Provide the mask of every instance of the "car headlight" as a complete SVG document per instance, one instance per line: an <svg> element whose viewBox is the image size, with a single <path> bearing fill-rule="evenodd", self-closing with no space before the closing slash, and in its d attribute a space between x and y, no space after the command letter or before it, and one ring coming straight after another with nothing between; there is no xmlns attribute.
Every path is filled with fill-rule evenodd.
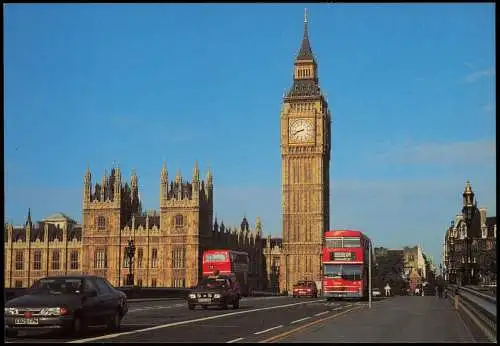
<svg viewBox="0 0 500 346"><path fill-rule="evenodd" d="M41 315L46 315L44 316L53 315L63 315L67 313L69 311L65 308L61 307L55 307L51 308L43 308L40 312Z"/></svg>
<svg viewBox="0 0 500 346"><path fill-rule="evenodd" d="M214 296L212 297L216 298L216 299L221 297L221 294L214 294Z"/></svg>
<svg viewBox="0 0 500 346"><path fill-rule="evenodd" d="M189 298L194 299L196 298L196 294L189 294Z"/></svg>
<svg viewBox="0 0 500 346"><path fill-rule="evenodd" d="M16 308L8 307L10 308L5 307L7 308L4 308L4 314L7 315L13 315L18 314L18 309Z"/></svg>

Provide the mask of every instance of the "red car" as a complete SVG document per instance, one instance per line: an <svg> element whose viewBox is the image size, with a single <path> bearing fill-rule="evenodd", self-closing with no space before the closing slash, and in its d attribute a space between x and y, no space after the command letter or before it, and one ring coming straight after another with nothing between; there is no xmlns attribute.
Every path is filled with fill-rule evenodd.
<svg viewBox="0 0 500 346"><path fill-rule="evenodd" d="M313 281L303 280L305 281L298 281L293 287L293 297L299 297L304 296L313 298L317 298L318 296L318 292L317 287L315 282Z"/></svg>

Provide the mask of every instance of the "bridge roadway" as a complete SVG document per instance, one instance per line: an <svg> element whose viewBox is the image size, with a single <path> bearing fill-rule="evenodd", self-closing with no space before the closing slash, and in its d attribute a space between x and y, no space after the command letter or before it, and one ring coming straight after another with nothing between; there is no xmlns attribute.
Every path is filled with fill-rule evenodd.
<svg viewBox="0 0 500 346"><path fill-rule="evenodd" d="M15 339L8 338L6 342L70 342L74 343L103 342L277 342L373 342L396 341L475 342L463 322L447 301L432 297L397 297L373 301L372 309L368 311L366 302L327 302L324 298L312 299L296 299L288 297L261 297L243 299L238 310L221 310L217 308L188 310L186 302L181 300L138 302L131 302L127 316L123 319L121 331L109 334L104 328L91 328L85 337L80 339L68 339L55 333L42 334L38 332L22 333Z"/></svg>

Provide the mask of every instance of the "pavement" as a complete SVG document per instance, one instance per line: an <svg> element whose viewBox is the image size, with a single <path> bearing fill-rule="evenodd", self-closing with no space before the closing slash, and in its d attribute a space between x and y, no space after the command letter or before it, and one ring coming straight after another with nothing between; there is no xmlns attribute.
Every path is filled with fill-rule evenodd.
<svg viewBox="0 0 500 346"><path fill-rule="evenodd" d="M375 299L369 311L367 302L341 301L328 302L325 298L251 297L242 299L239 309L231 309L225 310L216 308L188 310L185 300L172 301L130 302L128 313L122 322L122 327L119 332L111 333L104 328L92 328L83 339L69 339L54 333L41 334L36 332L31 332L5 341L10 342L66 342L77 343L100 342L222 342L227 343L250 342L475 342L464 323L447 300L434 297L411 296L403 297L396 297Z"/></svg>
<svg viewBox="0 0 500 346"><path fill-rule="evenodd" d="M326 320L298 333L291 335L284 335L268 341L279 342L302 343L327 342L382 343L397 342L395 343L436 342L471 343L476 342L465 322L451 306L450 302L446 299L440 299L434 296L397 296L378 304L373 304L372 309L363 309L355 313L347 314Z"/></svg>

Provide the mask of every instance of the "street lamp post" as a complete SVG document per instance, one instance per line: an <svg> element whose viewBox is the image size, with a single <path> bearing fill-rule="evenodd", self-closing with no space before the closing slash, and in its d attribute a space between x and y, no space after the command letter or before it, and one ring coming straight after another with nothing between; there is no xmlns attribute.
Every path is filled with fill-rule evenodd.
<svg viewBox="0 0 500 346"><path fill-rule="evenodd" d="M126 254L128 259L129 265L129 272L127 275L127 285L134 286L133 262L135 254L135 249L134 240L130 239L128 241L128 245L126 248Z"/></svg>
<svg viewBox="0 0 500 346"><path fill-rule="evenodd" d="M369 256L368 265L368 274L369 278L368 279L369 283L368 292L369 298L368 296L369 302L369 308L371 308L372 302L372 245L370 241L369 246L369 253L368 258Z"/></svg>
<svg viewBox="0 0 500 346"><path fill-rule="evenodd" d="M471 284L470 266L471 250L470 237L472 233L470 229L471 225L472 217L472 206L465 206L464 209L464 216L467 229L466 230L466 239L465 237L466 253L464 267L465 267L464 280L463 285Z"/></svg>

